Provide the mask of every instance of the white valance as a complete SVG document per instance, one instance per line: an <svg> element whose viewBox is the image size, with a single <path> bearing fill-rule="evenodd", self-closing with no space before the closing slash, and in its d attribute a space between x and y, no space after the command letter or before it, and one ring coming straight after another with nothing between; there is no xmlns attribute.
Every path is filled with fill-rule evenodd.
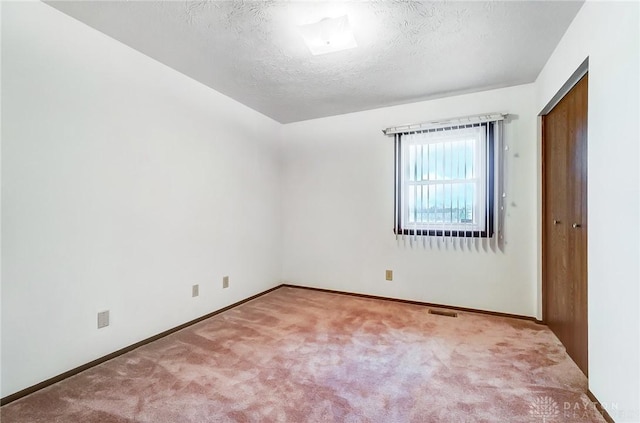
<svg viewBox="0 0 640 423"><path fill-rule="evenodd" d="M415 124L401 125L384 129L383 132L386 135L392 135L400 133L406 133L426 131L441 128L454 127L487 122L502 121L509 115L505 113L495 113L491 114L474 115L449 119Z"/></svg>

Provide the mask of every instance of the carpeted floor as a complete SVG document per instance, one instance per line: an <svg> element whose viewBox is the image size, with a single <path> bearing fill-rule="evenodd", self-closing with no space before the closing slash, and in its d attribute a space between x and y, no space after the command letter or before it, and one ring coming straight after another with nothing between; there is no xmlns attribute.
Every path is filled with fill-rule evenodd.
<svg viewBox="0 0 640 423"><path fill-rule="evenodd" d="M25 422L104 423L127 422L171 423L208 422L555 422L604 422L586 396L587 381L548 328L526 321L460 312L457 318L429 314L426 307L292 288L282 288L138 349L2 407L2 423Z"/></svg>

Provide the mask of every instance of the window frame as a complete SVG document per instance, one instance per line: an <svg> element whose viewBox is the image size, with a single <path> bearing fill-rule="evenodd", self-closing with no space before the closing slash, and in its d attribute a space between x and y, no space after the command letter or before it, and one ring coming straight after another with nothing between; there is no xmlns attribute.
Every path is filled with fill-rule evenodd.
<svg viewBox="0 0 640 423"><path fill-rule="evenodd" d="M456 125L436 129L440 131L446 131L476 127L484 128L486 134L482 158L486 161L485 174L476 178L478 187L482 189L482 197L479 193L475 194L486 199L483 209L484 216L479 227L475 226L470 230L460 228L464 227L458 223L442 223L442 228L435 228L424 225L408 223L409 207L404 205L408 198L405 194L405 161L408 154L408 149L403 143L403 136L410 133L397 133L394 155L395 176L394 197L394 218L397 225L394 229L394 234L399 235L442 237L492 238L495 233L495 174L496 170L495 147L495 122L483 122L478 124ZM448 184L452 185L455 181L438 181L437 184ZM432 132L437 130L425 130L416 132Z"/></svg>

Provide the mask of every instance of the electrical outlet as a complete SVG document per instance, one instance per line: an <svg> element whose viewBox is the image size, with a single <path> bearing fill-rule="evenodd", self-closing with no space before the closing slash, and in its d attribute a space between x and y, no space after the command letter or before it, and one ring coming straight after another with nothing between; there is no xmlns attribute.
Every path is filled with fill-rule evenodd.
<svg viewBox="0 0 640 423"><path fill-rule="evenodd" d="M199 285L197 284L192 286L192 297L196 297L199 296Z"/></svg>
<svg viewBox="0 0 640 423"><path fill-rule="evenodd" d="M392 281L393 279L393 271L391 270L386 270L385 275L386 280L388 281Z"/></svg>
<svg viewBox="0 0 640 423"><path fill-rule="evenodd" d="M97 324L98 329L103 328L109 326L109 312L107 309L106 311L98 312L97 319Z"/></svg>
<svg viewBox="0 0 640 423"><path fill-rule="evenodd" d="M223 289L225 289L229 287L229 276L224 276L223 279Z"/></svg>

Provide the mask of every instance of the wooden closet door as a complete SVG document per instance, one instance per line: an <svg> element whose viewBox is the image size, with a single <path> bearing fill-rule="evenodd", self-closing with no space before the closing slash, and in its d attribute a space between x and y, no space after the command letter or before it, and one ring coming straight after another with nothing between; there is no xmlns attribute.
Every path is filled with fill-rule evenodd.
<svg viewBox="0 0 640 423"><path fill-rule="evenodd" d="M587 116L588 76L584 76L543 119L543 319L564 345L568 353L584 373L588 375L587 280Z"/></svg>

